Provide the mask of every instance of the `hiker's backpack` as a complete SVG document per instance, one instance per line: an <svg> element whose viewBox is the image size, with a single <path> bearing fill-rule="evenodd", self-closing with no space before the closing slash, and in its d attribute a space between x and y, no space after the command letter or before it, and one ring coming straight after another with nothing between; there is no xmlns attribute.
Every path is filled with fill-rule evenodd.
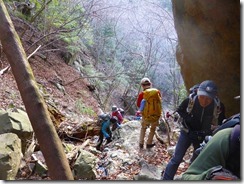
<svg viewBox="0 0 244 184"><path fill-rule="evenodd" d="M124 109L120 108L118 108L118 110L121 114L123 118L125 113Z"/></svg>
<svg viewBox="0 0 244 184"><path fill-rule="evenodd" d="M161 97L159 93L159 90L155 88L150 88L143 91L143 98L146 101L145 106L142 112L142 116L145 120L150 121L156 121L160 118L162 111L162 102Z"/></svg>
<svg viewBox="0 0 244 184"><path fill-rule="evenodd" d="M98 117L99 119L98 120L99 124L101 124L106 121L110 120L110 115L107 113L102 113L104 114L100 114Z"/></svg>
<svg viewBox="0 0 244 184"><path fill-rule="evenodd" d="M221 125L213 131L213 135L217 133L219 131L223 129L233 127L238 124L240 124L240 113L239 113L237 114L236 114L226 119L222 122L222 125Z"/></svg>
<svg viewBox="0 0 244 184"><path fill-rule="evenodd" d="M214 104L213 119L211 124L216 125L218 125L218 119L220 112L221 114L221 108L220 101L217 97L212 100L214 100ZM197 97L198 96L194 93L193 93L189 95L189 101L188 106L186 110L188 114L190 114L194 106L195 101Z"/></svg>

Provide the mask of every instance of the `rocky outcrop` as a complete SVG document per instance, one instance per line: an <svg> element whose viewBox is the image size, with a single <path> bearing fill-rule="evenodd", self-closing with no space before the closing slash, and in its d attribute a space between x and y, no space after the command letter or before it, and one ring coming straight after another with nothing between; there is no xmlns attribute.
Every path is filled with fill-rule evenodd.
<svg viewBox="0 0 244 184"><path fill-rule="evenodd" d="M30 140L31 139L33 134L33 130L27 114L26 112L20 109L14 109L16 108L12 109L8 109L7 111L3 110L0 110L0 134L7 133L13 133L17 135L20 139L21 141L22 153L24 154L28 145L28 140Z"/></svg>
<svg viewBox="0 0 244 184"><path fill-rule="evenodd" d="M96 178L96 172L95 168L97 160L96 156L91 153L84 150L80 150L80 152L79 156L76 161L74 165L73 173L75 178L78 179L95 180Z"/></svg>
<svg viewBox="0 0 244 184"><path fill-rule="evenodd" d="M226 115L229 116L234 114L240 112L240 102L235 100L234 97L240 94L240 1L221 0L172 0L175 25L179 42L177 48L177 60L181 68L182 75L186 86L188 89L195 84L207 79L215 81L219 88L219 96L225 105L226 109Z"/></svg>
<svg viewBox="0 0 244 184"><path fill-rule="evenodd" d="M1 141L0 148L0 180L15 180L15 177L17 173L21 160L22 155L21 150L21 141L16 134L12 133L7 133L5 134L0 134L0 143Z"/></svg>

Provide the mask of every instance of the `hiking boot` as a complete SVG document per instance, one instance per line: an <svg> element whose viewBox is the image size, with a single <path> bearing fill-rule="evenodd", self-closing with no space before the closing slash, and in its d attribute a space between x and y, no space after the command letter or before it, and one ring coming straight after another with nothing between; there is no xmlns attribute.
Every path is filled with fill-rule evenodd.
<svg viewBox="0 0 244 184"><path fill-rule="evenodd" d="M143 149L143 144L139 144L140 149Z"/></svg>
<svg viewBox="0 0 244 184"><path fill-rule="evenodd" d="M112 139L107 139L106 145L110 143L111 141L112 143Z"/></svg>
<svg viewBox="0 0 244 184"><path fill-rule="evenodd" d="M154 144L147 144L146 147L149 148L153 148L151 147L155 146L155 142Z"/></svg>
<svg viewBox="0 0 244 184"><path fill-rule="evenodd" d="M100 145L97 145L96 148L96 150L101 151Z"/></svg>

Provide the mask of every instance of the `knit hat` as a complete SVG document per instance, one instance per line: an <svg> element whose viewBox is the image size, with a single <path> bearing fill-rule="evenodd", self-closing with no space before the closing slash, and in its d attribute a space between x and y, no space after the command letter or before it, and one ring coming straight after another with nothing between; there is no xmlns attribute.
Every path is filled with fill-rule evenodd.
<svg viewBox="0 0 244 184"><path fill-rule="evenodd" d="M141 85L151 85L151 82L149 78L143 78L141 81Z"/></svg>
<svg viewBox="0 0 244 184"><path fill-rule="evenodd" d="M217 90L218 90L216 85L213 81L209 80L205 80L207 81L203 81L200 85L198 89L197 95L201 96L199 95L207 96L213 99L215 98L217 94Z"/></svg>

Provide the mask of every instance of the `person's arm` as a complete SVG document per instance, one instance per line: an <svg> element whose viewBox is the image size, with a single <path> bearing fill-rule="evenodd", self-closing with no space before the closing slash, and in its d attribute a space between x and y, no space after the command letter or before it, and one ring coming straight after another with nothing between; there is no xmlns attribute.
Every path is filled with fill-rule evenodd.
<svg viewBox="0 0 244 184"><path fill-rule="evenodd" d="M226 161L228 157L229 151L229 137L231 133L232 128L228 128L221 131L220 131L213 136L204 148L199 155L189 167L186 171L182 176L182 180L204 180L207 174L213 167L221 165L225 168L226 166Z"/></svg>
<svg viewBox="0 0 244 184"><path fill-rule="evenodd" d="M139 110L141 113L143 111L145 106L146 100L144 99L142 99Z"/></svg>
<svg viewBox="0 0 244 184"><path fill-rule="evenodd" d="M183 101L176 110L176 113L177 111L179 115L184 119L188 116L187 109L189 101L189 98L187 98L184 100Z"/></svg>
<svg viewBox="0 0 244 184"><path fill-rule="evenodd" d="M136 104L139 109L141 102L143 98L143 92L141 92L138 96Z"/></svg>

